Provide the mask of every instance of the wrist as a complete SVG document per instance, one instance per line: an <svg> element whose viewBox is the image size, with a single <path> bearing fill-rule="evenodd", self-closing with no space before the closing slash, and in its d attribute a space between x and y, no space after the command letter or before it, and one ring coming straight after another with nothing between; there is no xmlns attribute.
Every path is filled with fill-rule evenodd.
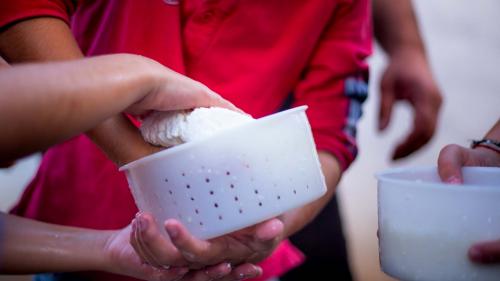
<svg viewBox="0 0 500 281"><path fill-rule="evenodd" d="M112 259L107 251L107 245L111 238L114 231L93 230L87 235L83 239L91 241L90 243L86 243L83 240L83 245L89 244L85 253L84 261L86 261L87 265L84 270L114 272L113 269Z"/></svg>
<svg viewBox="0 0 500 281"><path fill-rule="evenodd" d="M471 148L474 149L484 151L488 151L497 154L497 156L500 156L500 141L492 140L494 139L490 139L484 138L486 139L477 140L473 140L471 144Z"/></svg>

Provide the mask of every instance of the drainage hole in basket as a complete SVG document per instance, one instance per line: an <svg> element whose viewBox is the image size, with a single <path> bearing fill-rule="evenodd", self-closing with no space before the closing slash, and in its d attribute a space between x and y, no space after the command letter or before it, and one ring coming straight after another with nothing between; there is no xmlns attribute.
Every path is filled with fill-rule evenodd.
<svg viewBox="0 0 500 281"><path fill-rule="evenodd" d="M230 173L229 171L228 171L226 171L226 175L228 175L229 177Z"/></svg>
<svg viewBox="0 0 500 281"><path fill-rule="evenodd" d="M244 212L243 211L240 207L239 212L240 214Z"/></svg>
<svg viewBox="0 0 500 281"><path fill-rule="evenodd" d="M234 188L234 184L230 184L230 188Z"/></svg>
<svg viewBox="0 0 500 281"><path fill-rule="evenodd" d="M200 221L199 224L201 226L203 226L203 222Z"/></svg>
<svg viewBox="0 0 500 281"><path fill-rule="evenodd" d="M217 208L219 207L218 203L214 203L214 207Z"/></svg>
<svg viewBox="0 0 500 281"><path fill-rule="evenodd" d="M188 183L186 186L187 189L190 189L191 187Z"/></svg>
<svg viewBox="0 0 500 281"><path fill-rule="evenodd" d="M219 220L222 220L223 218L220 214L218 217Z"/></svg>
<svg viewBox="0 0 500 281"><path fill-rule="evenodd" d="M173 194L172 190L169 190L169 194L172 195Z"/></svg>
<svg viewBox="0 0 500 281"><path fill-rule="evenodd" d="M280 200L281 198L281 196L279 194L277 197L277 200Z"/></svg>
<svg viewBox="0 0 500 281"><path fill-rule="evenodd" d="M167 182L168 182L168 178L165 178L164 181Z"/></svg>
<svg viewBox="0 0 500 281"><path fill-rule="evenodd" d="M194 197L190 197L190 200L193 201L195 200Z"/></svg>
<svg viewBox="0 0 500 281"><path fill-rule="evenodd" d="M261 206L263 205L262 202L259 202L258 205Z"/></svg>
<svg viewBox="0 0 500 281"><path fill-rule="evenodd" d="M207 178L205 179L206 183L209 183L211 181L209 180L211 179Z"/></svg>
<svg viewBox="0 0 500 281"><path fill-rule="evenodd" d="M298 192L294 189L293 192L295 194Z"/></svg>
<svg viewBox="0 0 500 281"><path fill-rule="evenodd" d="M185 172L182 172L181 176L182 174L183 178L185 176Z"/></svg>
<svg viewBox="0 0 500 281"><path fill-rule="evenodd" d="M239 199L236 195L234 198L235 201L238 201Z"/></svg>
<svg viewBox="0 0 500 281"><path fill-rule="evenodd" d="M258 190L256 188L254 191L255 194L258 194Z"/></svg>
<svg viewBox="0 0 500 281"><path fill-rule="evenodd" d="M199 214L199 210L197 209L195 209L195 213L198 214Z"/></svg>
<svg viewBox="0 0 500 281"><path fill-rule="evenodd" d="M211 195L215 194L214 193L213 189L212 191L211 189L209 193L211 194L209 195Z"/></svg>

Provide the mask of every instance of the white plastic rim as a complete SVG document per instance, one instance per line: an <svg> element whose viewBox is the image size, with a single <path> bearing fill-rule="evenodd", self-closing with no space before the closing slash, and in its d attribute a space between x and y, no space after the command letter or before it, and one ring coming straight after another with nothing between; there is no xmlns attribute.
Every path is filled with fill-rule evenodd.
<svg viewBox="0 0 500 281"><path fill-rule="evenodd" d="M327 190L321 170L310 127L305 114L306 107L302 106L265 117L221 132L208 138L176 146L132 162L120 168L125 173L138 208L153 214L160 225L165 220L171 218L180 220L192 234L201 239L207 239L229 233L276 216L282 213L310 202L322 196Z"/></svg>
<svg viewBox="0 0 500 281"><path fill-rule="evenodd" d="M436 167L420 167L391 169L377 174L378 186L379 253L382 270L387 274L402 280L440 281L453 280L500 280L500 265L483 266L470 262L467 255L469 247L476 242L500 239L500 168L490 167L463 167L464 185L454 185L442 183L439 178Z"/></svg>

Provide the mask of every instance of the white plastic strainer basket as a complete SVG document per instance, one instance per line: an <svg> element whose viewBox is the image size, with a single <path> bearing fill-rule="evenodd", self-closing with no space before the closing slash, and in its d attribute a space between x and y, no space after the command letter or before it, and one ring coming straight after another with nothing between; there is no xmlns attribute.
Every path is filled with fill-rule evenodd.
<svg viewBox="0 0 500 281"><path fill-rule="evenodd" d="M326 187L321 170L310 127L305 112L306 106L302 106L265 117L221 132L209 138L180 145L151 155L125 165L119 169L125 172L134 198L139 209L153 214L159 224L170 217L180 220L193 235L201 239L208 239L238 230L276 216L284 212L315 200L326 192Z"/></svg>

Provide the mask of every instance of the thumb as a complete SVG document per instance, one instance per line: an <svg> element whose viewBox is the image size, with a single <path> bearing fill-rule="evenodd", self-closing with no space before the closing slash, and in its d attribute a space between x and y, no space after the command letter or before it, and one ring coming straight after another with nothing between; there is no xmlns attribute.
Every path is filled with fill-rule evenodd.
<svg viewBox="0 0 500 281"><path fill-rule="evenodd" d="M465 148L458 145L452 144L444 147L441 151L438 158L438 172L441 179L445 182L453 184L459 184L463 183L463 179L461 169L464 165L464 156Z"/></svg>
<svg viewBox="0 0 500 281"><path fill-rule="evenodd" d="M269 241L274 239L278 237L283 233L284 229L284 225L282 221L276 218L274 218L261 223L260 224L256 226L256 237L261 241Z"/></svg>

